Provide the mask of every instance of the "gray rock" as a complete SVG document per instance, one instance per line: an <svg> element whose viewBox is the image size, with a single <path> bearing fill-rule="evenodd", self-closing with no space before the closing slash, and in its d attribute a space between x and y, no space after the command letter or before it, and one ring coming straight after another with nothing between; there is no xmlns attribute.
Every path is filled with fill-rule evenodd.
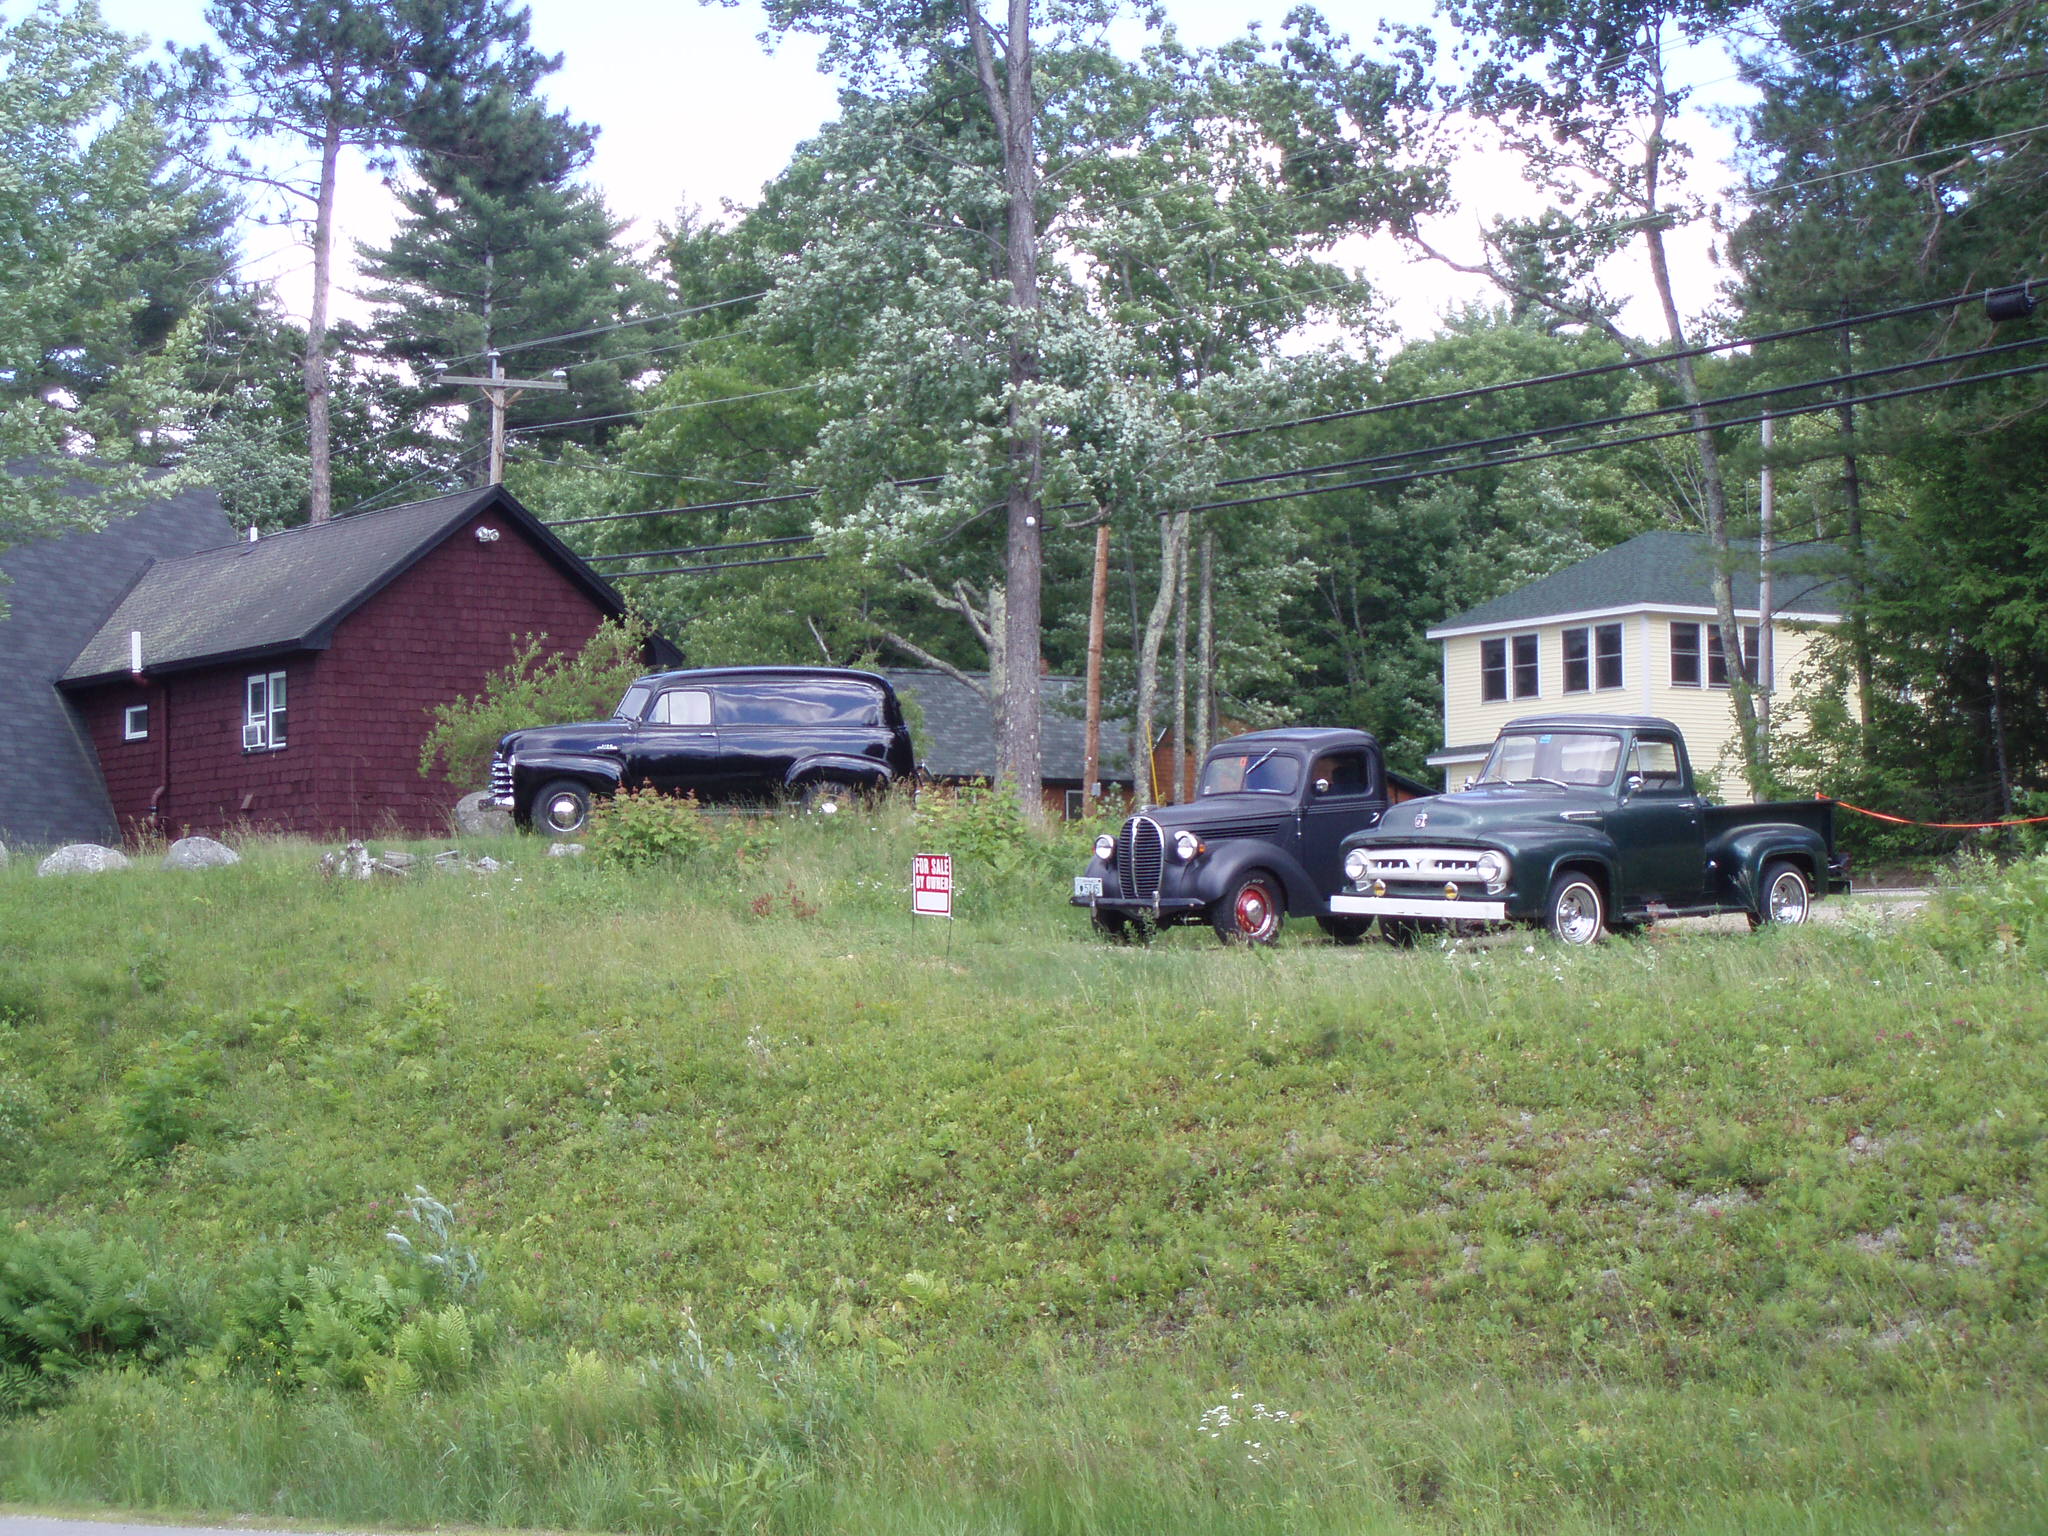
<svg viewBox="0 0 2048 1536"><path fill-rule="evenodd" d="M469 867L472 872L479 875L489 875L504 867L502 863L494 858L486 855L478 858L471 862Z"/></svg>
<svg viewBox="0 0 2048 1536"><path fill-rule="evenodd" d="M341 849L325 854L320 861L321 871L330 878L369 880L372 873L372 861L366 846L360 841L351 841Z"/></svg>
<svg viewBox="0 0 2048 1536"><path fill-rule="evenodd" d="M581 857L586 851L584 844L571 842L556 842L549 845L547 851L548 857Z"/></svg>
<svg viewBox="0 0 2048 1536"><path fill-rule="evenodd" d="M4 842L0 842L0 869L7 868L10 861L10 857L8 851Z"/></svg>
<svg viewBox="0 0 2048 1536"><path fill-rule="evenodd" d="M239 854L224 844L206 836L188 836L173 842L162 859L162 867L166 869L200 869L232 865L240 862Z"/></svg>
<svg viewBox="0 0 2048 1536"><path fill-rule="evenodd" d="M464 863L464 857L458 849L449 849L435 855L433 861L435 868L441 871L461 870Z"/></svg>
<svg viewBox="0 0 2048 1536"><path fill-rule="evenodd" d="M410 874L418 863L416 856L406 851L386 849L375 861L373 868L376 874L402 878Z"/></svg>
<svg viewBox="0 0 2048 1536"><path fill-rule="evenodd" d="M91 844L72 844L60 848L42 860L37 869L38 876L45 876L80 873L94 873L128 868L130 862L125 855L113 849Z"/></svg>
<svg viewBox="0 0 2048 1536"><path fill-rule="evenodd" d="M479 791L463 796L454 809L454 821L459 834L465 836L486 836L505 835L515 831L511 812L484 803L491 798L486 792Z"/></svg>

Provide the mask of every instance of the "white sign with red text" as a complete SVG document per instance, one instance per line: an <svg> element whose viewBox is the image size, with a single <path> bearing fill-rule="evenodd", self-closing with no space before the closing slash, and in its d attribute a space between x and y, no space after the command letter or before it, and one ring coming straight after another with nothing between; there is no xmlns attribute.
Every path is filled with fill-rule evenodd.
<svg viewBox="0 0 2048 1536"><path fill-rule="evenodd" d="M951 918L953 899L953 867L951 854L921 853L914 855L912 880L913 914Z"/></svg>

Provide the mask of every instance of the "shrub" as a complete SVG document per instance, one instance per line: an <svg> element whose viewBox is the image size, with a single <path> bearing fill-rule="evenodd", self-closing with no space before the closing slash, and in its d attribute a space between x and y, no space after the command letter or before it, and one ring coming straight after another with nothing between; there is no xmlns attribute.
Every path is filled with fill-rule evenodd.
<svg viewBox="0 0 2048 1536"><path fill-rule="evenodd" d="M623 868L637 869L699 853L714 844L713 834L693 796L671 797L650 789L624 792L594 805L586 841L591 857L599 862Z"/></svg>
<svg viewBox="0 0 2048 1536"><path fill-rule="evenodd" d="M169 1156L179 1145L199 1141L224 1129L225 1123L209 1103L209 1093L224 1076L218 1052L201 1045L197 1032L188 1032L175 1041L157 1041L146 1047L142 1059L124 1075L115 1111L126 1162L149 1163Z"/></svg>
<svg viewBox="0 0 2048 1536"><path fill-rule="evenodd" d="M80 1232L0 1232L0 1410L20 1411L52 1401L77 1374L96 1362L123 1357L154 1361L169 1347L169 1313L156 1296L142 1251L131 1242L100 1243Z"/></svg>
<svg viewBox="0 0 2048 1536"><path fill-rule="evenodd" d="M487 679L483 693L473 698L461 697L433 709L434 725L422 742L419 768L422 776L432 776L437 763L445 764L448 779L481 787L487 777L491 754L499 738L509 731L537 725L609 717L628 683L645 672L646 625L630 620L606 621L579 652L546 651L547 635L529 635L509 666Z"/></svg>
<svg viewBox="0 0 2048 1536"><path fill-rule="evenodd" d="M1923 932L1938 950L1965 961L1993 955L2022 956L2037 964L2048 963L2048 854L2000 867L1983 858L1959 864L1956 875L1937 895L1925 917Z"/></svg>

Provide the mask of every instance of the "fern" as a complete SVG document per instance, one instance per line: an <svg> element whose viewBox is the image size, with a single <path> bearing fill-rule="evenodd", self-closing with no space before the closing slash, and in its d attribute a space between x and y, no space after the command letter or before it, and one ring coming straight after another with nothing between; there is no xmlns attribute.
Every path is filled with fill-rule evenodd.
<svg viewBox="0 0 2048 1536"><path fill-rule="evenodd" d="M153 1295L153 1282L140 1249L130 1242L99 1243L84 1233L0 1233L0 1369L7 1373L0 1385L0 1405L14 1410L46 1401L80 1371L100 1361L125 1357L153 1363L169 1349L168 1315Z"/></svg>

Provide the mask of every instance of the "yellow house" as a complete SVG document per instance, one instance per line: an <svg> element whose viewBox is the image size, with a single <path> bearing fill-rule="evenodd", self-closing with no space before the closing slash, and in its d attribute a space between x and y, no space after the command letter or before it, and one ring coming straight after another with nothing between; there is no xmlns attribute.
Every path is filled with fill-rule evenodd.
<svg viewBox="0 0 2048 1536"><path fill-rule="evenodd" d="M1427 760L1444 771L1446 789L1456 789L1477 772L1499 727L1519 716L1541 712L1663 716L1681 726L1702 787L1730 802L1749 798L1739 765L1728 673L1711 597L1712 551L1704 534L1654 530L1468 611L1426 631L1443 649L1444 747ZM1789 692L1817 628L1840 622L1839 590L1825 575L1774 568L1769 652L1762 646L1756 545L1737 543L1741 563L1731 576L1747 666L1754 675L1759 657L1768 654L1770 677L1757 679L1760 688L1771 688L1775 722L1798 710ZM1811 547L1798 552L1810 563Z"/></svg>

